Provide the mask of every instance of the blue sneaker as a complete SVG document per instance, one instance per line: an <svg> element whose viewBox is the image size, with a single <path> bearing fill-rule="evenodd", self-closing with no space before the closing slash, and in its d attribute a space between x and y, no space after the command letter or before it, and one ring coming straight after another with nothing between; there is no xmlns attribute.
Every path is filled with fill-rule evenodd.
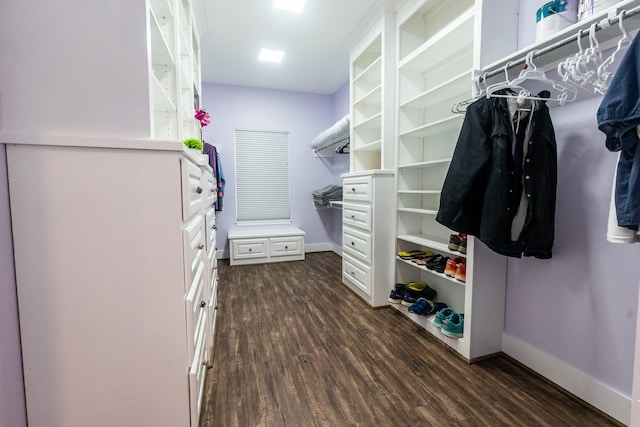
<svg viewBox="0 0 640 427"><path fill-rule="evenodd" d="M453 309L446 307L438 311L435 315L432 320L433 325L438 328L442 328L444 324L444 320L451 316L451 315L455 313Z"/></svg>
<svg viewBox="0 0 640 427"><path fill-rule="evenodd" d="M398 304L402 302L405 294L405 284L399 283L397 283L391 292L388 301L393 304Z"/></svg>
<svg viewBox="0 0 640 427"><path fill-rule="evenodd" d="M450 337L456 338L460 338L463 336L464 318L464 314L453 313L452 315L443 321L444 323L441 329L442 333Z"/></svg>

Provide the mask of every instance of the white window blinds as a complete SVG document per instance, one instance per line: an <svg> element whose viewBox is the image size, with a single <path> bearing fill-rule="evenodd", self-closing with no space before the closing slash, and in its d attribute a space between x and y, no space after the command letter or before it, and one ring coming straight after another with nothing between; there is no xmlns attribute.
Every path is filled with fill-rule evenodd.
<svg viewBox="0 0 640 427"><path fill-rule="evenodd" d="M236 159L236 188L237 222L277 222L290 220L289 191L289 165L288 132L245 130L236 129L235 133Z"/></svg>

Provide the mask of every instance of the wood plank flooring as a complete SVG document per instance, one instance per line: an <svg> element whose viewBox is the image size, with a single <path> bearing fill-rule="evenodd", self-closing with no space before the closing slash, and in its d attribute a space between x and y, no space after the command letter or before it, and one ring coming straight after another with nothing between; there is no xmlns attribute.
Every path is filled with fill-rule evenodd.
<svg viewBox="0 0 640 427"><path fill-rule="evenodd" d="M218 318L213 365L208 371L200 427L214 427L401 426L616 426L620 424L553 386L504 356L469 365L436 339L400 314L388 308L373 310L341 284L341 258L330 252L307 254L306 261L230 267L225 259L219 262Z"/></svg>

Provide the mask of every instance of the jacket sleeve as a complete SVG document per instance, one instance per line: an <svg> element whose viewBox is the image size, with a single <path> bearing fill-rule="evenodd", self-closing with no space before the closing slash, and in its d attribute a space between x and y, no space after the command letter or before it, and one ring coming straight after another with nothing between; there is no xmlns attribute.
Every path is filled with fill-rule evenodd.
<svg viewBox="0 0 640 427"><path fill-rule="evenodd" d="M443 186L436 221L453 230L477 236L480 231L480 222L484 200L484 191L487 180L487 173L491 159L491 100L483 97L472 104L468 107L449 168Z"/></svg>

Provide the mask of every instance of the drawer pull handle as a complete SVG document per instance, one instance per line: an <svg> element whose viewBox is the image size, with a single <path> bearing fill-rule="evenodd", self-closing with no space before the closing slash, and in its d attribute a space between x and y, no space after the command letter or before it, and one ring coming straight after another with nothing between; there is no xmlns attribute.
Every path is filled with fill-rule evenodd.
<svg viewBox="0 0 640 427"><path fill-rule="evenodd" d="M196 189L196 193L201 194L203 191L202 187L198 186Z"/></svg>
<svg viewBox="0 0 640 427"><path fill-rule="evenodd" d="M202 308L206 307L206 303L203 299L200 303L200 307Z"/></svg>
<svg viewBox="0 0 640 427"><path fill-rule="evenodd" d="M203 243L199 243L201 244L198 244L197 248L201 250L205 248L203 247L205 247Z"/></svg>

